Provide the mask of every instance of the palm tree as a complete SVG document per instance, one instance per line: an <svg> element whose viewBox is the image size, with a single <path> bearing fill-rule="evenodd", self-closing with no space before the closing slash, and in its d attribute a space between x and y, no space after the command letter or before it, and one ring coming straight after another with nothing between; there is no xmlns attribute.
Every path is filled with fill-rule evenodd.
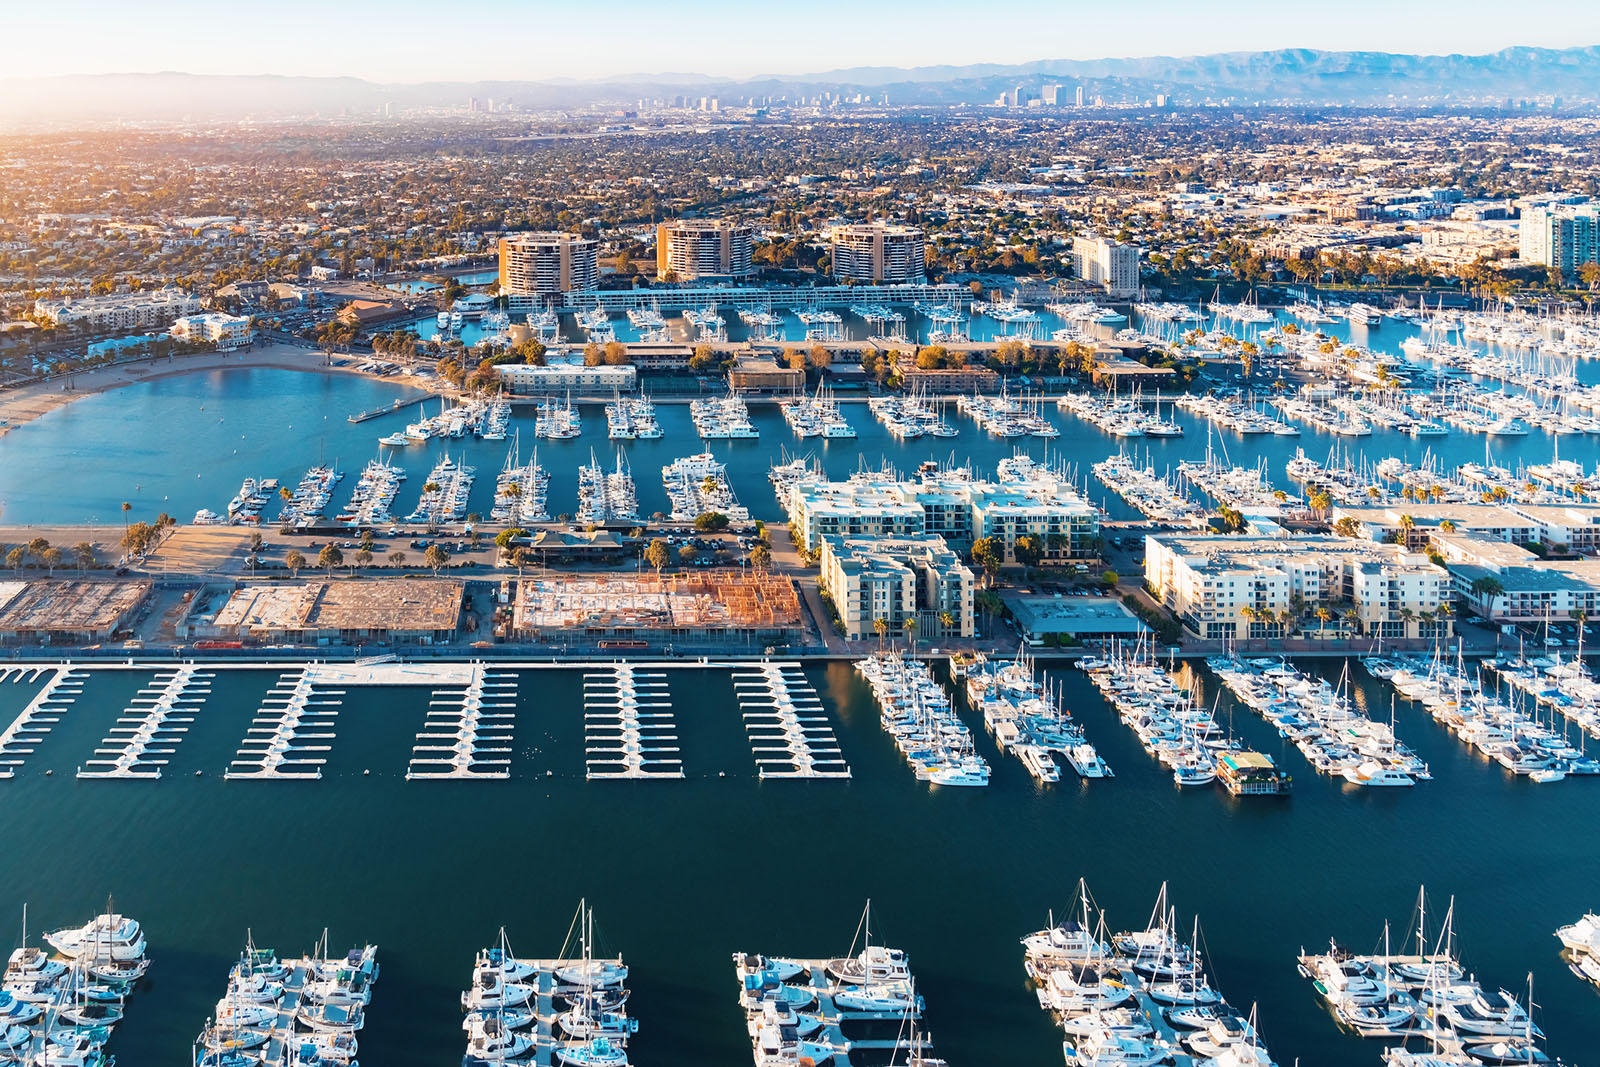
<svg viewBox="0 0 1600 1067"><path fill-rule="evenodd" d="M1346 622L1352 633L1359 632L1360 626L1360 613L1353 607L1344 611L1342 618Z"/></svg>
<svg viewBox="0 0 1600 1067"><path fill-rule="evenodd" d="M874 629L878 636L880 651L889 629L887 618L879 617L874 620L873 625Z"/></svg>
<svg viewBox="0 0 1600 1067"><path fill-rule="evenodd" d="M947 610L939 613L939 620L945 635L949 636L956 627L956 620L954 614Z"/></svg>
<svg viewBox="0 0 1600 1067"><path fill-rule="evenodd" d="M917 622L914 616L907 616L902 625L906 638L911 645L913 657L916 652L916 640L919 627Z"/></svg>
<svg viewBox="0 0 1600 1067"><path fill-rule="evenodd" d="M121 503L121 512L123 513L125 528L125 537L127 533L129 521L128 517L132 507L131 502L125 501Z"/></svg>

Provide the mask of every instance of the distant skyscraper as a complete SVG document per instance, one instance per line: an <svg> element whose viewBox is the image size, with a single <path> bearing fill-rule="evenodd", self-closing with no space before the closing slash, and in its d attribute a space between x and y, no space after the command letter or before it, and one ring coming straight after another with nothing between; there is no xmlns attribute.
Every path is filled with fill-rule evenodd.
<svg viewBox="0 0 1600 1067"><path fill-rule="evenodd" d="M1087 283L1101 285L1110 294L1116 296L1130 296L1138 292L1140 248L1096 236L1079 236L1074 239L1072 249L1074 263L1080 278Z"/></svg>
<svg viewBox="0 0 1600 1067"><path fill-rule="evenodd" d="M1063 86L1056 84L1048 84L1043 86L1041 94L1043 102L1046 106L1058 106L1060 102L1060 94Z"/></svg>
<svg viewBox="0 0 1600 1067"><path fill-rule="evenodd" d="M1081 85L1076 88L1075 95L1075 105L1078 107L1083 107L1085 103L1085 88Z"/></svg>

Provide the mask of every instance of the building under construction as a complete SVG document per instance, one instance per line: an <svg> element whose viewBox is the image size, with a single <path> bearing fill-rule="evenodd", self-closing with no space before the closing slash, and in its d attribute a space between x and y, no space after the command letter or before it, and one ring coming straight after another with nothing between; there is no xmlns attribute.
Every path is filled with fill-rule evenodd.
<svg viewBox="0 0 1600 1067"><path fill-rule="evenodd" d="M722 643L789 641L802 629L800 606L792 580L765 573L720 570L703 572L619 576L607 575L528 578L519 583L513 625L520 638L532 640L704 641Z"/></svg>

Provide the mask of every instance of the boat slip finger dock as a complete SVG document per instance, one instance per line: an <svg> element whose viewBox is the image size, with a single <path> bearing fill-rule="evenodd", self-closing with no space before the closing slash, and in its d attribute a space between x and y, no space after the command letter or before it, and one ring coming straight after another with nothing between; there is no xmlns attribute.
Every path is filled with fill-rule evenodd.
<svg viewBox="0 0 1600 1067"><path fill-rule="evenodd" d="M684 778L684 773L665 673L619 664L612 667L584 672L584 693L587 778Z"/></svg>
<svg viewBox="0 0 1600 1067"><path fill-rule="evenodd" d="M733 679L746 731L762 778L847 778L851 775L819 696L804 676L799 663L768 663L753 668L734 670Z"/></svg>
<svg viewBox="0 0 1600 1067"><path fill-rule="evenodd" d="M163 766L194 720L194 715L209 697L214 674L191 665L163 670L133 698L92 759L86 761L77 771L78 778L160 778Z"/></svg>

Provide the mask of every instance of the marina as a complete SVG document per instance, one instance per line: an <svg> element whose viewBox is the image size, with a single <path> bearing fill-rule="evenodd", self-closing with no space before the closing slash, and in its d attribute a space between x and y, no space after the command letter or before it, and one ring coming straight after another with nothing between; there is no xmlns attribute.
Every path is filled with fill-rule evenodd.
<svg viewBox="0 0 1600 1067"><path fill-rule="evenodd" d="M1050 1013L1065 1034L1061 1049L1069 1065L1121 1064L1139 1067L1168 1063L1180 1067L1271 1067L1274 1063L1257 1028L1255 1007L1241 1015L1211 983L1200 947L1198 916L1186 941L1177 928L1176 910L1169 906L1167 885L1163 882L1146 928L1108 936L1104 912L1097 914L1085 883L1081 879L1070 917L1023 937L1024 969L1035 987L1039 1007Z"/></svg>
<svg viewBox="0 0 1600 1067"><path fill-rule="evenodd" d="M83 924L44 933L49 950L28 944L28 918L24 907L21 944L10 953L0 985L0 1062L41 1067L109 1067L113 1060L104 1051L118 1025L125 1019L130 997L150 966L144 934L138 920L108 911Z"/></svg>
<svg viewBox="0 0 1600 1067"><path fill-rule="evenodd" d="M70 664L37 668L11 667L0 669L0 682L21 683L25 678L31 681L45 675L44 685L0 735L0 778L11 778L23 761L71 708L74 701L81 696L85 675Z"/></svg>
<svg viewBox="0 0 1600 1067"><path fill-rule="evenodd" d="M417 741L406 774L406 779L508 779L510 772L517 677L514 672L494 670L480 664L471 664L464 686L433 689L425 729L416 735Z"/></svg>
<svg viewBox="0 0 1600 1067"><path fill-rule="evenodd" d="M880 707L882 729L890 735L919 780L943 786L987 786L991 768L976 752L970 730L953 709L948 692L924 664L895 650L856 661L855 667L872 688Z"/></svg>
<svg viewBox="0 0 1600 1067"><path fill-rule="evenodd" d="M1083 779L1111 777L1113 773L1061 702L1057 693L1041 684L1023 649L1014 661L992 660L980 655L964 671L964 685L969 705L978 710L1001 751L1017 756L1035 779L1046 784L1060 780L1059 756Z"/></svg>
<svg viewBox="0 0 1600 1067"><path fill-rule="evenodd" d="M978 1063L1000 1025L1030 1062L1059 1062L1064 1031L1015 990L1017 935L1059 901L1053 889L1087 873L1100 891L1131 901L1155 892L1150 856L1205 918L1208 983L1241 1010L1258 1001L1264 1038L1277 1062L1330 1067L1377 1061L1379 1049L1338 1033L1304 987L1281 978L1300 946L1330 931L1378 933L1373 917L1386 907L1400 914L1417 892L1411 868L1374 871L1360 895L1320 874L1327 855L1367 849L1377 820L1407 819L1418 864L1471 899L1473 970L1509 982L1534 969L1547 1051L1580 1062L1595 988L1568 973L1550 933L1592 907L1593 857L1536 855L1594 802L1582 781L1561 789L1527 788L1429 724L1427 711L1400 701L1399 725L1435 774L1427 790L1359 790L1309 775L1288 804L1175 787L1082 672L1041 665L1041 674L1118 774L1084 788L1040 787L1019 760L999 760L986 790L930 790L913 783L865 680L844 663L801 667L849 763L852 779L797 795L760 777L732 676L749 665L643 667L666 676L684 775L646 806L625 782L587 782L581 670L505 664L516 676L516 737L506 778L484 783L480 802L405 780L417 738L456 665L427 663L342 668L392 685L340 683L338 738L319 779L261 794L221 775L262 696L285 672L269 667L215 667L211 693L158 784L80 780L58 772L87 757L154 671L96 664L86 668L85 697L5 787L10 812L3 841L44 861L0 903L19 910L26 883L74 886L102 868L93 857L48 847L36 810L136 802L217 858L174 879L154 842L168 840L136 819L93 841L127 846L117 896L150 924L163 977L158 996L141 993L107 1049L125 1063L161 1053L180 1059L223 991L219 987L246 927L281 944L325 908L333 929L396 947L360 1038L360 1060L422 1065L460 1055L469 1035L437 976L474 958L502 917L527 901L520 884L550 883L520 935L560 945L572 901L589 888L637 967L638 996L666 997L627 1052L675 1064L750 1061L752 1038L728 1019L728 952L746 945L806 947L856 925L862 896L901 874L895 850L937 822L981 880L942 879L872 915L917 964L917 988L934 1007L938 1054ZM645 915L634 889L566 866L507 856L512 885L480 881L449 923L419 926L413 896L384 887L414 879L424 893L444 892L453 871L482 858L483 836L461 831L462 802L534 807L559 824L606 827L608 853L626 877L651 879L660 905ZM739 881L749 865L699 826L745 810L766 819L858 820L871 804L865 838L840 849L841 891L857 901L821 901L811 914L777 911ZM318 853L365 869L374 884L356 895L309 883L214 900L228 869L249 863L265 834L320 825L333 805L359 831ZM1256 716L1232 712L1226 691L1214 716L1251 749L1277 756L1283 742ZM1554 908L1515 902L1493 872L1512 864L1546 872ZM1067 817L1087 849L1127 861L1107 864L1074 849L1029 848L1031 834L1057 832ZM68 902L39 911L45 927L82 919L94 897L67 888ZM1357 697L1387 715L1391 690L1352 662ZM18 714L35 689L0 683L0 713ZM956 930L947 915L974 900L988 901ZM1152 813L1131 836L1120 818L1130 808ZM1195 663L1207 708L1217 680ZM959 715L981 730L981 712L957 700ZM1216 879L1215 855L1228 855L1232 878ZM657 872L689 867L707 874L662 879ZM993 885L1015 886L1006 902L993 899ZM413 850L418 835L434 842L424 857ZM1470 849L1459 836L1465 822L1476 828ZM1202 827L1214 845L1191 848Z"/></svg>
<svg viewBox="0 0 1600 1067"><path fill-rule="evenodd" d="M905 951L872 943L870 900L847 956L830 959L772 958L757 954L734 953L734 968L740 984L739 1002L744 1012L756 1067L805 1062L847 1067L902 1063L917 1067L944 1067L945 1062L926 1055L932 1041L920 1029L924 1007Z"/></svg>

